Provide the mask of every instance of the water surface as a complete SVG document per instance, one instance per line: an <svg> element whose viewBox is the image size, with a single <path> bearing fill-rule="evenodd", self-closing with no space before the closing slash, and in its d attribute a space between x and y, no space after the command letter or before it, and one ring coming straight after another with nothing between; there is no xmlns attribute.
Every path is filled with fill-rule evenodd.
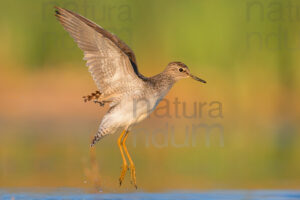
<svg viewBox="0 0 300 200"><path fill-rule="evenodd" d="M46 192L36 193L27 191L23 191L14 192L11 190L0 190L0 194L1 200L40 200L38 199L47 200L74 200L139 200L300 200L300 191L290 190L233 190L211 191L192 192L184 191L176 191L160 193L146 193L142 192L132 193L108 193L90 194L75 190L66 189L61 191L55 192Z"/></svg>

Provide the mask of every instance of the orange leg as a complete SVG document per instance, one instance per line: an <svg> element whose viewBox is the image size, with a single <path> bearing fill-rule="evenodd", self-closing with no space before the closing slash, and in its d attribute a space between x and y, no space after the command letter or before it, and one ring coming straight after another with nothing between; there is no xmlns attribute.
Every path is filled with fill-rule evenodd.
<svg viewBox="0 0 300 200"><path fill-rule="evenodd" d="M124 141L123 137L126 133L128 131L124 130L121 134L119 138L118 139L118 144L121 154L123 162L122 167L121 173L119 179L119 183L121 187L122 182L124 179L126 172L128 169L127 162L123 152L122 145L123 147L123 139Z"/></svg>
<svg viewBox="0 0 300 200"><path fill-rule="evenodd" d="M135 166L131 158L131 156L130 156L125 143L127 138L129 134L128 133L130 132L126 131L126 133L124 137L123 141L122 145L123 144L124 151L129 161L131 173L131 182L137 190L136 177Z"/></svg>

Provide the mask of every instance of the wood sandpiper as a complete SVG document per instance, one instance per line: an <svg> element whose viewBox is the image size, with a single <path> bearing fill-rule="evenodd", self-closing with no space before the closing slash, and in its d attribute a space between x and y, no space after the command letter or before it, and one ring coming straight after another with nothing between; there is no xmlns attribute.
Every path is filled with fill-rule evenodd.
<svg viewBox="0 0 300 200"><path fill-rule="evenodd" d="M90 95L83 97L85 101L93 101L102 105L109 104L109 110L104 116L101 122L98 130L91 143L92 146L106 135L112 134L118 129L122 127L123 131L118 139L118 144L121 154L123 162L119 183L121 185L127 170L130 169L131 175L131 182L137 189L135 170L135 166L125 144L129 132L133 126L147 117L156 107L161 100L178 80L189 77L203 83L207 82L191 74L187 66L181 62L172 62L167 65L163 72L151 77L146 77L139 73L135 56L133 51L122 41L118 37L91 21L71 11L59 7L55 7L56 17L78 45L80 49L84 52L84 60L86 60L88 68L97 86L98 90ZM126 156L129 162L128 168Z"/></svg>

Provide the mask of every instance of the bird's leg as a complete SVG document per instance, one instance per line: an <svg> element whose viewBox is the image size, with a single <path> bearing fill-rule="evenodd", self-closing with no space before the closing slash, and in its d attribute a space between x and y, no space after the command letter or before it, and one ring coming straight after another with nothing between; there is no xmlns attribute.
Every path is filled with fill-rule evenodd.
<svg viewBox="0 0 300 200"><path fill-rule="evenodd" d="M125 143L128 136L128 133L130 132L127 131L124 137L123 142L123 147L126 155L129 161L131 174L131 182L137 190L136 177L135 166L131 158L131 156L130 156Z"/></svg>
<svg viewBox="0 0 300 200"><path fill-rule="evenodd" d="M119 179L119 183L121 187L122 182L124 179L126 172L128 169L127 162L123 152L122 145L123 147L123 137L126 133L126 130L124 130L121 134L119 138L118 139L118 144L121 154L123 162L122 167L121 173Z"/></svg>

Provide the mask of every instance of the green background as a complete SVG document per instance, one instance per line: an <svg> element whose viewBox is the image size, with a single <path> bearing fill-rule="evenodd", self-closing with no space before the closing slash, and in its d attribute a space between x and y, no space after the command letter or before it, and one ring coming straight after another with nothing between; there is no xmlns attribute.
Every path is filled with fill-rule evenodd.
<svg viewBox="0 0 300 200"><path fill-rule="evenodd" d="M117 145L118 133L105 138L97 144L95 152L90 152L89 143L107 109L90 103L84 104L81 97L97 90L85 66L82 53L70 36L65 32L54 16L54 5L67 8L88 18L117 35L134 50L140 72L147 76L161 72L170 61L181 61L188 65L191 71L208 82L205 86L191 80L179 81L166 97L171 118L165 115L165 107L135 127L128 139L127 145L136 165L138 187L149 192L173 189L299 189L300 181L299 141L300 97L300 58L300 3L295 0L229 0L222 0L126 1L112 0L50 1L39 0L17 1L1 1L0 25L0 187L82 187L90 190L121 191L133 190L127 176L123 187L118 187L121 158ZM194 138L191 132L192 127L201 124L221 127L210 132L200 129ZM179 111L181 117L176 117L173 103L176 98L180 100ZM197 117L188 118L183 113L183 105L190 116L196 108ZM163 107L167 105L165 100L159 106Z"/></svg>

